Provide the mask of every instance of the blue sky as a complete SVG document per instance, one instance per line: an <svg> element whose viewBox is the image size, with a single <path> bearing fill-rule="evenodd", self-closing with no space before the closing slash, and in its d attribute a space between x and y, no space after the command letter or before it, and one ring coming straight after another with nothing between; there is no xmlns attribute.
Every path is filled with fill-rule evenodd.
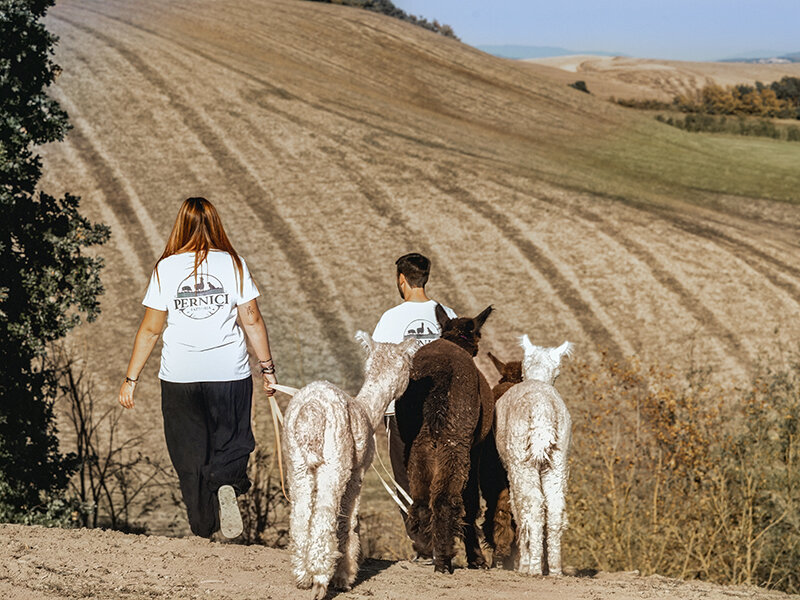
<svg viewBox="0 0 800 600"><path fill-rule="evenodd" d="M504 44L563 47L568 49L618 52L639 57L693 60L708 60L731 57L759 51L784 53L800 51L800 0L552 0L545 2L538 0L393 0L395 5L410 13L450 24L463 41L472 45L493 45Z"/></svg>

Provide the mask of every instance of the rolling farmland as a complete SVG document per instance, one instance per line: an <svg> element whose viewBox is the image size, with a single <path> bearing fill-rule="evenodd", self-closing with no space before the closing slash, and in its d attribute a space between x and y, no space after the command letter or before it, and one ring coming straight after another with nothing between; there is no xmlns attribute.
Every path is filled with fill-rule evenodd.
<svg viewBox="0 0 800 600"><path fill-rule="evenodd" d="M571 340L582 357L638 355L644 361L713 367L720 378L743 381L758 355L790 348L800 334L800 260L797 253L800 228L800 143L688 134L570 88L551 70L497 58L411 25L365 11L293 0L210 1L64 0L48 15L48 27L61 38L57 58L64 71L51 92L68 112L74 127L65 142L45 148L45 189L82 195L82 212L111 226L112 240L99 251L106 260L101 317L76 331L72 341L94 367L98 397L113 403L139 319L146 281L170 231L180 200L201 194L217 204L236 249L246 258L259 287L281 382L293 386L325 378L353 391L360 385L361 359L353 332L374 327L381 312L399 301L393 280L395 257L409 251L422 251L434 261L430 293L462 314L475 314L490 303L498 310L487 324L482 348L507 359L519 356L516 337L525 332L541 345ZM162 448L155 356L142 376L136 417L127 422ZM483 352L478 363L493 375Z"/></svg>

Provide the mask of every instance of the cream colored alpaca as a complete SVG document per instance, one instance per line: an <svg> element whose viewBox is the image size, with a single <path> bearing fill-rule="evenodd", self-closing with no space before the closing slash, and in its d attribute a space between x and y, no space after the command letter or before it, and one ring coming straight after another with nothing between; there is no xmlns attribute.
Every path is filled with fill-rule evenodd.
<svg viewBox="0 0 800 600"><path fill-rule="evenodd" d="M283 443L289 496L291 501L290 530L293 569L298 588L314 588L314 598L320 600L326 595L329 582L337 589L349 590L356 576L359 556L358 507L364 472L370 467L375 451L373 436L389 403L399 397L407 387L412 356L419 346L417 340L408 340L399 344L377 343L366 332L358 332L356 337L367 350L365 382L355 399L329 382L313 382L297 392L288 405L284 419L285 426Z"/></svg>
<svg viewBox="0 0 800 600"><path fill-rule="evenodd" d="M559 373L561 359L573 349L569 341L557 348L534 347L526 334L521 340L524 351L523 370L524 381L513 386L497 401L495 408L495 431L498 452L508 472L512 509L516 521L519 552L519 572L535 575L542 575L544 546L544 527L546 522L547 532L547 555L550 574L561 574L561 535L567 524L565 503L568 475L568 457L571 435L571 419L567 408L558 392L553 385Z"/></svg>

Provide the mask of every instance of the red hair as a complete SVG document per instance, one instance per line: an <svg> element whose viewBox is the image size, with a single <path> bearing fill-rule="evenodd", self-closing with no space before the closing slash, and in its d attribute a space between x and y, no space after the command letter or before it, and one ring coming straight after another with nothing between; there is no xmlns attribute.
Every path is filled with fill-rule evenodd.
<svg viewBox="0 0 800 600"><path fill-rule="evenodd" d="M239 281L240 293L243 288L243 265L241 259L233 247L226 234L218 213L211 202L201 197L192 197L185 200L181 205L175 222L163 253L156 263L154 270L158 279L158 264L166 258L172 255L185 252L195 252L194 269L195 277L200 264L207 258L209 250L218 250L227 252L231 257L239 274Z"/></svg>

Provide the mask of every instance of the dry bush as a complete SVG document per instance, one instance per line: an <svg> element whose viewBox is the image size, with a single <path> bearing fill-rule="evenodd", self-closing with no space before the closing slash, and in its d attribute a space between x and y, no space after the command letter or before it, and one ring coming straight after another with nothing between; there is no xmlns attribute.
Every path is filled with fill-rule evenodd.
<svg viewBox="0 0 800 600"><path fill-rule="evenodd" d="M283 494L275 460L275 454L259 446L251 457L248 468L252 484L250 490L238 498L244 526L243 534L235 541L246 544L260 544L275 547L285 547L288 543L288 526L289 504Z"/></svg>
<svg viewBox="0 0 800 600"><path fill-rule="evenodd" d="M573 415L574 424L569 501L571 525L565 537L565 553L570 563L607 570L632 570L732 584L751 583L798 592L797 573L800 569L800 528L798 522L797 432L800 414L798 403L800 366L794 364L779 372L763 371L749 391L727 390L707 384L707 373L695 371L681 377L669 370L643 367L635 361L620 365L607 360L597 369L585 363L571 365L575 390L566 398Z"/></svg>
<svg viewBox="0 0 800 600"><path fill-rule="evenodd" d="M176 503L177 480L168 464L145 453L142 435L120 438L119 423L124 410L115 402L108 407L98 408L94 398L94 385L89 368L84 360L75 357L74 351L55 344L49 351L47 360L58 375L58 394L55 403L65 415L71 430L64 438L63 445L77 460L77 469L70 482L70 490L81 508L73 517L83 527L106 527L126 531L145 531L140 521L158 507L164 497L170 497Z"/></svg>

